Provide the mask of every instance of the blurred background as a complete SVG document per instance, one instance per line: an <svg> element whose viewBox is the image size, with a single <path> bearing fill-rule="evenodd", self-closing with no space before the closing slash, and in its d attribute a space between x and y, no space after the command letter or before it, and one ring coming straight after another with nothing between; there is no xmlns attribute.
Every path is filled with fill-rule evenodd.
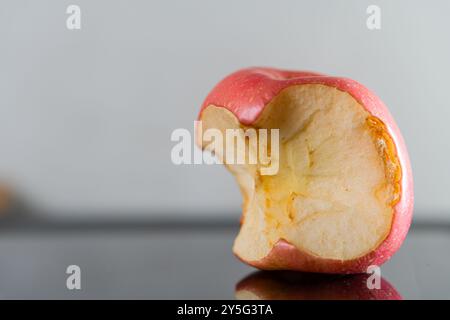
<svg viewBox="0 0 450 320"><path fill-rule="evenodd" d="M174 166L169 154L175 143L170 141L172 130L185 127L193 132L193 122L206 95L216 82L229 73L245 66L272 66L282 68L312 70L333 75L349 77L361 82L377 93L389 107L406 139L414 171L416 202L415 219L449 220L450 198L446 195L450 187L450 171L448 167L450 129L447 124L450 113L447 95L450 49L448 15L450 2L443 0L430 5L422 1L272 1L210 1L204 0L134 1L62 1L42 0L36 1L13 0L0 3L0 181L41 214L71 219L83 216L109 219L115 217L173 218L239 216L241 198L232 178L221 166L191 165ZM66 9L71 3L81 7L81 30L68 30ZM381 30L368 30L366 9L371 3L381 7Z"/></svg>
<svg viewBox="0 0 450 320"><path fill-rule="evenodd" d="M242 1L178 0L157 1L81 0L2 0L0 4L0 212L5 218L0 220L0 298L232 298L235 284L254 270L234 260L230 249L237 230L241 199L237 185L222 166L194 165L175 166L171 160L171 133L178 128L192 129L200 107L209 90L224 76L240 68L251 66L264 66L313 71L355 79L376 92L388 106L403 133L411 158L415 183L415 224L404 246L392 261L383 266L383 273L405 298L450 298L448 247L450 243L450 171L448 167L450 152L449 101L447 97L450 70L449 1L389 0ZM83 273L82 292L67 291L65 270L70 263L79 265ZM81 10L81 30L69 30L66 25L68 5L77 5ZM381 30L369 30L366 24L370 4L381 8Z"/></svg>

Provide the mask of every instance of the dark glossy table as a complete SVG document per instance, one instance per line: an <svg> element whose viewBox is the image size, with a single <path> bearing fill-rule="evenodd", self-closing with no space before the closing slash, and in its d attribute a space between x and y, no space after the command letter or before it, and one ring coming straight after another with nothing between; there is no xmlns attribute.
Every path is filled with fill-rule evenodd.
<svg viewBox="0 0 450 320"><path fill-rule="evenodd" d="M278 290L282 293L302 291L305 278L310 290L315 280L314 276L302 275L302 280L294 285L288 280L279 281L277 273L259 273L238 261L231 253L231 246L238 228L233 222L176 222L152 223L143 221L125 222L118 221L109 223L96 222L74 223L40 222L0 223L0 299L25 298L62 299L234 299L236 295L236 285L251 274L258 284L257 290ZM404 299L450 299L450 226L443 224L415 224L400 251L381 268L383 278L391 284ZM81 290L67 290L66 285L66 267L74 264L81 267ZM327 285L332 279L321 279L320 291L315 289L314 298L328 297L327 288L340 288L341 284ZM341 282L343 290L350 291L348 281ZM293 297L308 297L308 295L297 295Z"/></svg>

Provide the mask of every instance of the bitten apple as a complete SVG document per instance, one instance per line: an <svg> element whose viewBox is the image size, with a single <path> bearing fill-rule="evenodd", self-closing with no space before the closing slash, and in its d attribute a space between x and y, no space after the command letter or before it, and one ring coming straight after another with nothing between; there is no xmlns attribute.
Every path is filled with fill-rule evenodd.
<svg viewBox="0 0 450 320"><path fill-rule="evenodd" d="M261 175L261 164L225 164L237 180L243 195L243 211L241 229L235 241L233 251L243 261L257 268L268 270L280 269L327 273L364 273L369 265L380 265L390 258L402 244L410 225L413 208L413 180L406 147L397 125L386 107L376 95L354 80L308 72L287 71L268 68L248 68L233 73L217 84L204 101L199 117L204 128L226 129L255 128L280 129L279 172L274 175Z"/></svg>

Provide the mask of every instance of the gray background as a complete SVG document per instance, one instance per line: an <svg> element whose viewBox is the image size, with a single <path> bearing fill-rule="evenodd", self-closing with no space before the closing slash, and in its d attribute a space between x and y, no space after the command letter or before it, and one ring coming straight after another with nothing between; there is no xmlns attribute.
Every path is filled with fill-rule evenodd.
<svg viewBox="0 0 450 320"><path fill-rule="evenodd" d="M448 15L450 11L449 1L297 1L210 1L206 0L132 1L35 1L12 0L0 2L0 180L10 183L30 203L51 215L78 215L116 216L126 211L128 215L218 216L240 214L240 195L231 176L221 166L175 166L170 161L171 131L181 127L191 129L205 95L224 75L242 67L258 65L310 70L353 78L374 90L389 107L402 131L408 145L414 171L417 219L450 219L449 208L450 171L448 167L450 129L447 124L450 113L447 100L450 50ZM366 28L366 7L371 4L380 5L382 12L382 30L371 31ZM66 9L69 4L78 4L82 11L82 30L71 31L66 28Z"/></svg>

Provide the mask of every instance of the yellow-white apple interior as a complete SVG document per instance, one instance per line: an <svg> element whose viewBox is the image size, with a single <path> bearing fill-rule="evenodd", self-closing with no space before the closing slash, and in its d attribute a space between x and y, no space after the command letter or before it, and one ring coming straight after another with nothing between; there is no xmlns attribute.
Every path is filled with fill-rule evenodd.
<svg viewBox="0 0 450 320"><path fill-rule="evenodd" d="M325 259L350 260L363 256L377 248L389 234L393 217L393 207L399 198L401 171L392 141L383 123L368 112L349 94L332 87L316 84L290 86L280 92L266 107L252 127L259 128L280 128L279 174L269 176L260 174L260 165L226 165L238 181L243 197L243 223L234 245L234 252L246 261L259 260L268 254L278 240L283 239L297 247L300 251ZM223 131L229 128L245 128L229 110L211 104L202 112L203 128L217 128Z"/></svg>

